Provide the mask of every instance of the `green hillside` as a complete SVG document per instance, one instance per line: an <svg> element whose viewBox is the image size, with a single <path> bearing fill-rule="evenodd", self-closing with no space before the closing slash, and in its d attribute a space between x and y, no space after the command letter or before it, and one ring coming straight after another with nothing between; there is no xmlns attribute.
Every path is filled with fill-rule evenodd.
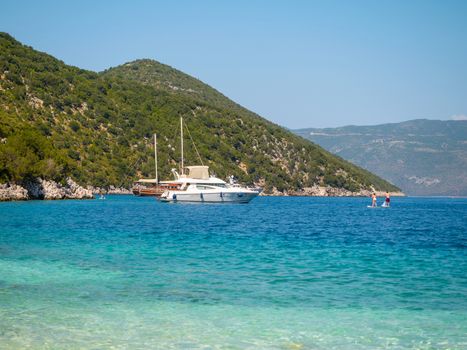
<svg viewBox="0 0 467 350"><path fill-rule="evenodd" d="M229 99L213 88L197 79L169 66L150 59L141 59L101 72L104 76L124 79L138 82L175 95L187 97L198 101L202 101L212 106L225 109L235 110L252 114L254 114Z"/></svg>
<svg viewBox="0 0 467 350"><path fill-rule="evenodd" d="M28 178L39 176L60 181L70 175L80 183L98 186L129 186L136 178L154 176L152 134L157 132L159 140L159 161L161 178L170 178L170 169L177 166L180 157L178 120L180 116L184 118L205 164L222 179L233 173L243 182L262 184L268 189L291 190L318 184L355 190L372 185L381 190L397 190L394 186L368 172L332 155L320 147L260 117L231 101L214 89L183 73L154 61L140 60L101 73L97 73L69 66L49 55L39 52L21 44L5 33L0 34L0 182L20 182ZM187 134L186 164L199 164L198 158Z"/></svg>
<svg viewBox="0 0 467 350"><path fill-rule="evenodd" d="M337 128L296 130L297 134L307 138L319 144L328 150L346 159L388 179L402 189L406 193L412 195L446 195L467 196L467 121L450 121L418 119L404 122L369 126L349 126Z"/></svg>

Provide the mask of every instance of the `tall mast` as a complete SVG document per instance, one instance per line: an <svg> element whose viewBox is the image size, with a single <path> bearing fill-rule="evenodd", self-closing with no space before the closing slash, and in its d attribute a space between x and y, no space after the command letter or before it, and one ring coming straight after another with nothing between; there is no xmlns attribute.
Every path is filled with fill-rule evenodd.
<svg viewBox="0 0 467 350"><path fill-rule="evenodd" d="M157 134L154 134L154 148L155 166L155 175L156 183L158 183L158 166L157 149Z"/></svg>
<svg viewBox="0 0 467 350"><path fill-rule="evenodd" d="M180 117L181 136L181 173L183 176L184 172L184 157L183 140L183 119L184 118Z"/></svg>

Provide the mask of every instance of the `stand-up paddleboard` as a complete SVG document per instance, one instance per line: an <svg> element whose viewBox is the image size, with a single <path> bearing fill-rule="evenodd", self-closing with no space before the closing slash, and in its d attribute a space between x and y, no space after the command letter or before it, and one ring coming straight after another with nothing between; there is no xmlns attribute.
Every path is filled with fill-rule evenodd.
<svg viewBox="0 0 467 350"><path fill-rule="evenodd" d="M367 208L378 208L378 206L374 206L368 205Z"/></svg>

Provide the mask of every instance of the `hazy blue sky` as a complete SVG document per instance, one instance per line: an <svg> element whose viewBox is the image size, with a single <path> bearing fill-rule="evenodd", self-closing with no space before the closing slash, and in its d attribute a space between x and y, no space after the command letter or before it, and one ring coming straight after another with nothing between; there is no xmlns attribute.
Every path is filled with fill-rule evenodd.
<svg viewBox="0 0 467 350"><path fill-rule="evenodd" d="M139 58L152 58L181 70L206 82L237 102L270 120L290 128L337 126L351 124L373 124L419 118L448 119L456 115L461 118L467 114L467 1L232 1L37 1L1 0L0 31L6 31L25 44L49 53L69 64L97 71Z"/></svg>

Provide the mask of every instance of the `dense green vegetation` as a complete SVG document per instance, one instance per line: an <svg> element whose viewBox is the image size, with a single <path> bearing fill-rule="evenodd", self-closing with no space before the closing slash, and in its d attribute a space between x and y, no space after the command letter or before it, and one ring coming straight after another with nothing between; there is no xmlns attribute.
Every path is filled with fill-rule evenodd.
<svg viewBox="0 0 467 350"><path fill-rule="evenodd" d="M395 190L394 186L368 172L332 155L320 147L309 142L239 106L212 88L181 72L151 60L140 60L99 73L92 72L69 66L47 54L41 53L21 44L5 33L0 34L0 182L12 181L19 182L30 177L38 176L60 180L69 175L82 184L128 186L137 178L154 176L152 134L157 132L159 141L159 161L161 178L170 178L170 169L179 165L179 116L184 117L204 163L221 178L233 174L243 182L265 184L267 191L274 187L281 191L319 184L356 190L373 185L378 189ZM186 154L187 164L200 164L188 133Z"/></svg>

